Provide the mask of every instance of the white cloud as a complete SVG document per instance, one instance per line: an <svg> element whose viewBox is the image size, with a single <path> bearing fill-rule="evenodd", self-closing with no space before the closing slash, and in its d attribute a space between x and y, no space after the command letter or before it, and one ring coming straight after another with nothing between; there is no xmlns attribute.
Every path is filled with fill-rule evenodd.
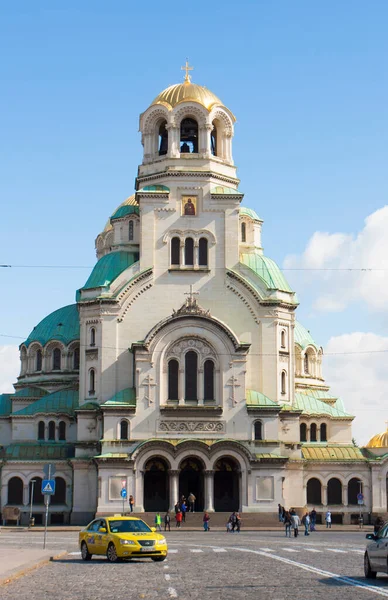
<svg viewBox="0 0 388 600"><path fill-rule="evenodd" d="M13 384L20 372L19 351L17 346L7 345L9 346L0 346L0 394L5 393L14 392Z"/></svg>
<svg viewBox="0 0 388 600"><path fill-rule="evenodd" d="M300 285L313 289L316 299L313 304L314 308L319 311L337 312L344 310L349 304L362 299L370 309L376 311L385 310L388 302L388 205L366 217L364 227L358 234L352 235L341 233L315 232L307 244L305 251L300 255L289 255L284 262L284 267L290 269L305 269ZM323 269L315 272L314 269Z"/></svg>
<svg viewBox="0 0 388 600"><path fill-rule="evenodd" d="M332 388L333 392L344 400L346 412L357 416L353 423L353 434L358 444L366 444L372 436L385 430L385 422L388 418L387 394L388 384L388 370L386 366L388 359L388 338L371 333L356 332L330 338L325 350L324 376Z"/></svg>

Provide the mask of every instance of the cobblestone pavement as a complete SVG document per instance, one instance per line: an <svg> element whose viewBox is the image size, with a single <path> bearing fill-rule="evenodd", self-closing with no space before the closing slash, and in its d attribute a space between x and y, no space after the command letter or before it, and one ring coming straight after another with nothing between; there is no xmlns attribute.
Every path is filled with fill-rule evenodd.
<svg viewBox="0 0 388 600"><path fill-rule="evenodd" d="M111 564L103 558L95 558L89 563L82 562L78 553L76 534L49 534L48 547L66 549L71 553L65 558L49 564L0 588L1 600L18 600L26 598L30 600L104 600L113 598L117 600L150 599L167 600L174 598L193 600L258 600L262 599L279 600L349 600L388 597L388 576L380 575L376 581L367 582L363 576L363 554L366 542L364 533L319 533L288 540L280 532L264 533L243 532L239 534L192 532L168 532L169 556L165 562L157 563L148 560ZM32 546L40 543L42 536L36 532L11 535L7 533L1 540L2 544Z"/></svg>

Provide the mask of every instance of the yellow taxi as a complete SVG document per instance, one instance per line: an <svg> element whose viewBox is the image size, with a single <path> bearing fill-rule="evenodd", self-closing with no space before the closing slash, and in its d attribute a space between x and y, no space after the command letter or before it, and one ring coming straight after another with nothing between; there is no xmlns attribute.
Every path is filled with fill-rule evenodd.
<svg viewBox="0 0 388 600"><path fill-rule="evenodd" d="M135 517L124 517L116 514L115 516L95 519L84 529L78 534L82 560L89 561L93 555L105 555L110 562L116 562L123 559L140 558L150 558L154 561L164 561L167 556L168 550L166 538L156 531L154 527L150 528L143 520Z"/></svg>

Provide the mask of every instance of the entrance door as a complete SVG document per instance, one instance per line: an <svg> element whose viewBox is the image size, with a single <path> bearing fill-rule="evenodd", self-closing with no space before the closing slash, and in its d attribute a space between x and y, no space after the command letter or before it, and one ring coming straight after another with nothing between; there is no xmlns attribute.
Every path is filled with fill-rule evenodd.
<svg viewBox="0 0 388 600"><path fill-rule="evenodd" d="M239 468L236 462L232 458L226 457L218 460L215 466L214 483L214 503L215 511L221 512L238 511L240 502L239 497Z"/></svg>
<svg viewBox="0 0 388 600"><path fill-rule="evenodd" d="M203 468L202 464L196 457L189 457L182 462L180 466L179 489L179 499L182 495L186 496L186 502L188 497L191 493L196 497L195 506L195 511L202 511L204 508L204 491Z"/></svg>
<svg viewBox="0 0 388 600"><path fill-rule="evenodd" d="M164 511L168 510L169 497L168 482L168 467L165 461L160 458L155 458L149 460L146 464L144 478L144 511L149 512Z"/></svg>

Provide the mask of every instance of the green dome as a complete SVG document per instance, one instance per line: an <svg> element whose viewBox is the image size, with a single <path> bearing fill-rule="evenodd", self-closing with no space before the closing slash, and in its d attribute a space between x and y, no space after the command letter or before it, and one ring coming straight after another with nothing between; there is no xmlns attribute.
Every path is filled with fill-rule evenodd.
<svg viewBox="0 0 388 600"><path fill-rule="evenodd" d="M130 214L134 214L139 215L139 207L137 206L129 205L125 205L120 207L119 207L111 217L111 220L121 218Z"/></svg>
<svg viewBox="0 0 388 600"><path fill-rule="evenodd" d="M293 293L283 274L277 264L273 260L268 258L257 252L251 253L240 253L240 263L250 268L265 284L268 289L283 291Z"/></svg>
<svg viewBox="0 0 388 600"><path fill-rule="evenodd" d="M297 321L295 322L294 337L294 341L303 349L310 345L314 346L317 350L319 347L313 339L309 331Z"/></svg>
<svg viewBox="0 0 388 600"><path fill-rule="evenodd" d="M107 287L127 268L131 266L139 260L139 254L125 251L117 251L105 255L98 261L84 286L80 289L91 289L99 287Z"/></svg>
<svg viewBox="0 0 388 600"><path fill-rule="evenodd" d="M67 345L74 340L78 340L80 336L80 329L78 309L76 304L72 304L59 309L55 311L43 319L32 331L24 343L27 347L33 342L39 342L42 346L51 340L57 340L62 342Z"/></svg>
<svg viewBox="0 0 388 600"><path fill-rule="evenodd" d="M165 193L169 193L171 189L164 185L158 185L149 185L142 188L137 191L139 192L143 192L148 193L146 192L161 193L159 192Z"/></svg>
<svg viewBox="0 0 388 600"><path fill-rule="evenodd" d="M217 186L211 189L211 195L226 195L243 196L243 193L242 193L237 189L232 188L224 186Z"/></svg>
<svg viewBox="0 0 388 600"><path fill-rule="evenodd" d="M262 222L262 220L254 210L246 207L240 207L240 215L242 216L246 216L254 220Z"/></svg>

